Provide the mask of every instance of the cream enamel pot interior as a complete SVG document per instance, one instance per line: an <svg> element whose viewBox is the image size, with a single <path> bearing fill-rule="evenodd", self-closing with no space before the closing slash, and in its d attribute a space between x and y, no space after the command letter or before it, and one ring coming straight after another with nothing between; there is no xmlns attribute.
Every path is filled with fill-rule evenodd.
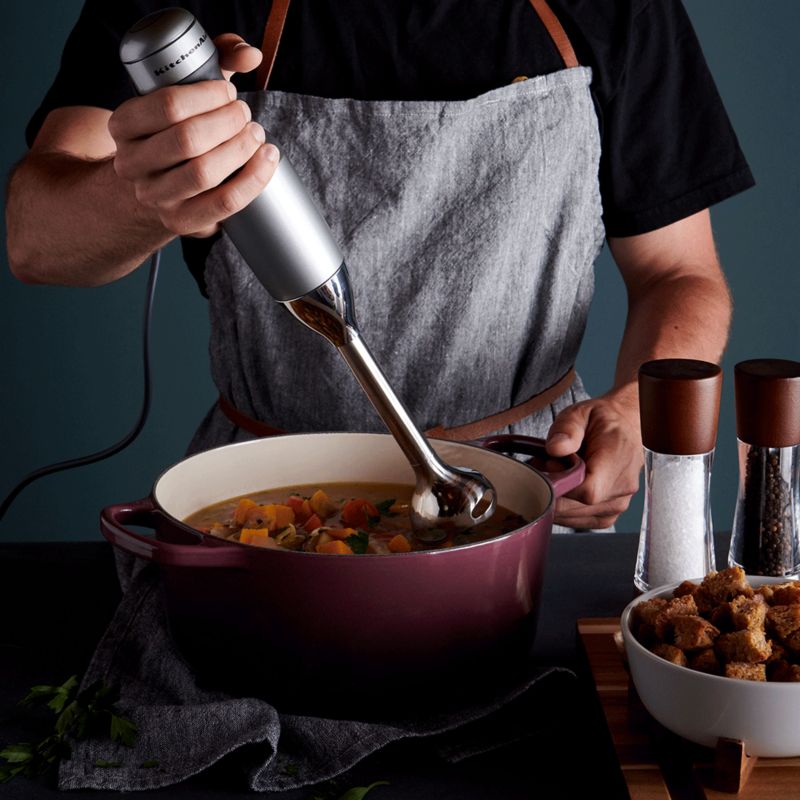
<svg viewBox="0 0 800 800"><path fill-rule="evenodd" d="M408 689L392 697L457 686L462 675L473 686L479 677L510 674L521 664L532 643L556 498L582 482L585 465L576 456L562 460L563 472L543 473L498 451L545 458L541 440L501 435L483 441L481 446L433 440L434 449L449 463L478 469L496 486L501 504L531 521L523 527L494 539L462 547L389 555L338 556L251 547L193 531L180 521L201 507L255 491L301 484L372 482L413 484L413 473L393 438L386 434L327 433L287 435L225 446L191 456L162 473L148 499L103 509L101 531L115 547L158 565L168 619L174 640L203 680L261 694L291 707L327 705L332 695L343 701L387 697L383 683ZM130 525L154 529L155 538L133 531Z"/></svg>

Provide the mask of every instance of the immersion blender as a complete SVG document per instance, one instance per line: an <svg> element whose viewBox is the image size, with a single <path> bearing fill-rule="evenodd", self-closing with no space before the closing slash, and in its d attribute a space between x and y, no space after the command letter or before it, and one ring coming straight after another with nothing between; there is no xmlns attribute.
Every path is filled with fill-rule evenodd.
<svg viewBox="0 0 800 800"><path fill-rule="evenodd" d="M275 300L281 302L298 320L330 341L343 357L412 466L417 481L411 500L411 520L417 537L430 543L446 538L446 532L439 527L444 522L459 529L467 529L488 519L496 508L496 493L490 482L476 470L448 466L437 455L412 420L372 356L357 327L347 270L341 253L328 226L301 183L283 152L269 184L249 205L220 224L263 286ZM222 79L216 46L191 13L181 8L170 8L145 16L123 36L119 55L138 93L143 95L170 85Z"/></svg>

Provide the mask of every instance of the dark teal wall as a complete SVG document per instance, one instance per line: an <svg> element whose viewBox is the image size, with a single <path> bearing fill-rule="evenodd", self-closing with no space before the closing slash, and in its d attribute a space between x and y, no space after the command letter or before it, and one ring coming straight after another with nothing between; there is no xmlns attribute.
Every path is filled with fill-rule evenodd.
<svg viewBox="0 0 800 800"><path fill-rule="evenodd" d="M792 0L770 0L768 15L757 0L686 0L686 4L759 186L713 209L713 217L719 250L734 293L736 312L730 345L723 364L726 376L713 494L714 523L721 529L730 527L737 477L731 374L735 362L746 358L766 356L800 359L800 273L797 254L800 249L800 93L795 55L796 31L800 29L800 4ZM112 286L89 290L23 286L10 277L3 250L0 268L0 337L4 378L0 390L0 495L4 496L18 477L40 465L101 449L123 435L136 418L141 394L140 331L145 282L144 269ZM206 309L174 245L167 252L154 311L154 409L143 435L128 451L98 465L49 477L25 490L0 526L3 540L97 539L97 514L102 505L143 497L163 468L180 458L192 431L215 397L206 366ZM0 164L4 177L24 151L23 127L52 79L64 40L80 9L80 0L8 5L0 37L1 95ZM625 312L625 291L606 251L597 264L597 293L579 366L589 390L597 394L609 385ZM640 496L618 526L622 530L638 529L641 512ZM31 58L31 40L35 33L36 57Z"/></svg>

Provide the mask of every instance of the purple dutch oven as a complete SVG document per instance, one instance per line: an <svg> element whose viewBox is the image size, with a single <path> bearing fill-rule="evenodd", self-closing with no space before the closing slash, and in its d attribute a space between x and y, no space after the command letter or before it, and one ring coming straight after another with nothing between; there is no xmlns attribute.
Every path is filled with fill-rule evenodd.
<svg viewBox="0 0 800 800"><path fill-rule="evenodd" d="M115 547L158 565L171 634L203 682L238 691L256 692L283 707L352 713L354 702L393 698L405 708L408 698L433 694L458 701L466 687L511 678L522 666L532 644L556 498L583 482L584 464L575 456L560 461L561 472L542 472L501 452L546 458L541 440L501 435L475 445L431 440L434 448L448 464L469 466L483 472L497 489L500 504L532 522L495 539L448 549L404 554L343 556L257 548L196 532L180 521L206 505L265 489L307 484L378 482L413 485L413 474L393 438L387 434L324 433L288 435L224 446L186 458L160 475L149 499L105 508L101 516L102 533ZM156 537L142 535L127 526L153 528Z"/></svg>

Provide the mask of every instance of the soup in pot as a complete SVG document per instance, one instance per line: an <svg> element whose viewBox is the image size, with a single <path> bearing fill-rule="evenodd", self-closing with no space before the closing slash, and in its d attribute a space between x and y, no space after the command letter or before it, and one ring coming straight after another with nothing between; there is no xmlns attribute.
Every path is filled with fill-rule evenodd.
<svg viewBox="0 0 800 800"><path fill-rule="evenodd" d="M527 524L521 516L499 506L490 520L465 531L456 531L446 522L441 523L442 541L432 545L418 541L413 535L409 513L412 488L403 484L327 484L320 486L295 486L263 491L229 499L204 508L185 519L185 523L198 530L225 539L238 541L252 546L341 555L406 553L418 550L439 549L470 544L502 535Z"/></svg>

